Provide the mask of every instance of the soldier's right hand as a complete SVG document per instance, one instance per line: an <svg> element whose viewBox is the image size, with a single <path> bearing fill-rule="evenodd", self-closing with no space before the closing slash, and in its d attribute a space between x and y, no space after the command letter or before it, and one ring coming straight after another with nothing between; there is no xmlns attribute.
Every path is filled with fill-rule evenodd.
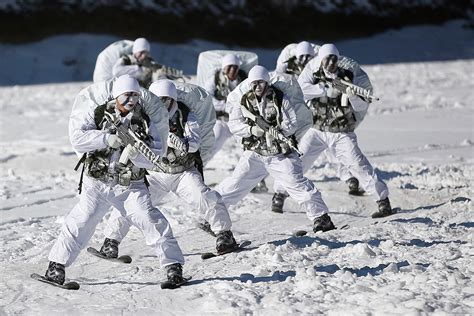
<svg viewBox="0 0 474 316"><path fill-rule="evenodd" d="M261 128L259 126L255 125L256 126L251 126L250 129L250 133L255 136L258 137L262 137L265 131Z"/></svg>
<svg viewBox="0 0 474 316"><path fill-rule="evenodd" d="M113 134L107 134L105 140L106 145L109 147L116 149L124 145L122 141L117 135Z"/></svg>

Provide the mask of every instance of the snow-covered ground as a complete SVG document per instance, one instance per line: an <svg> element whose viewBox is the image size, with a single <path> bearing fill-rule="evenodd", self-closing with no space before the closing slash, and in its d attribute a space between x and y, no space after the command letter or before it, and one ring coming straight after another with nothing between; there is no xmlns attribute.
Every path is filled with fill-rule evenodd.
<svg viewBox="0 0 474 316"><path fill-rule="evenodd" d="M384 314L474 314L474 254L473 239L474 217L472 207L474 168L474 59L457 59L453 48L450 61L368 65L364 67L371 77L381 101L373 104L358 131L359 144L390 188L392 206L402 208L398 214L379 220L369 218L376 208L373 197L349 197L345 184L337 180L335 169L321 158L307 174L322 192L336 226L349 228L295 238L291 233L300 229L310 229L311 223L295 202L288 200L283 214L271 213L270 206L272 194L250 194L230 210L236 239L253 241L248 250L202 262L199 253L214 249L214 239L195 227L191 209L170 196L159 207L167 216L186 256L185 274L194 276L189 285L176 290L161 290L158 283L165 277L138 230L133 229L121 245L121 253L131 255L134 260L130 265L109 263L83 253L67 271L67 277L82 284L80 291L66 291L34 281L28 276L33 272L43 273L47 265L47 255L59 231L63 217L77 201L76 191L79 175L73 168L77 160L68 141L67 131L68 117L74 97L88 82L5 87L0 88L0 266L0 314L72 314L245 315L328 314L337 315ZM239 157L238 146L230 141L209 164L205 172L208 183L216 183L230 174ZM90 244L99 247L103 240L104 223L100 223ZM351 45L369 45L374 38L354 40ZM426 39L426 45L431 48L435 44Z"/></svg>

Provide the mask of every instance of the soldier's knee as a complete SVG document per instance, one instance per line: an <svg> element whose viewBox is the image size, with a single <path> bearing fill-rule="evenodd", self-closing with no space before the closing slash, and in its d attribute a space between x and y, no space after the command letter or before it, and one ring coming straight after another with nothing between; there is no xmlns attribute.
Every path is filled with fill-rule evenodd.
<svg viewBox="0 0 474 316"><path fill-rule="evenodd" d="M152 208L148 213L148 219L153 223L158 223L161 221L166 220L163 215L157 208Z"/></svg>

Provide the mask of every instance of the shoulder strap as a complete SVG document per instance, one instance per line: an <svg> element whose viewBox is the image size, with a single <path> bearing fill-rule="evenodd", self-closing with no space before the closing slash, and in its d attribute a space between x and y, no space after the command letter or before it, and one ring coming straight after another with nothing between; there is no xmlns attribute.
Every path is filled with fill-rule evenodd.
<svg viewBox="0 0 474 316"><path fill-rule="evenodd" d="M215 72L214 77L214 83L216 86L216 87L220 85L219 79L220 71L221 70L219 70Z"/></svg>
<svg viewBox="0 0 474 316"><path fill-rule="evenodd" d="M274 97L277 105L280 109L281 108L284 95L284 93L279 89L272 85L271 87L272 87L274 93Z"/></svg>
<svg viewBox="0 0 474 316"><path fill-rule="evenodd" d="M132 63L131 59L128 55L124 55L120 57L123 59L125 65L131 65Z"/></svg>
<svg viewBox="0 0 474 316"><path fill-rule="evenodd" d="M94 111L94 121L97 128L97 129L101 129L102 127L102 122L104 118L105 112L107 105L107 103L106 103L96 107L96 109Z"/></svg>
<svg viewBox="0 0 474 316"><path fill-rule="evenodd" d="M246 72L239 68L239 70L237 76L239 78L240 82L244 81L248 77Z"/></svg>
<svg viewBox="0 0 474 316"><path fill-rule="evenodd" d="M190 110L183 102L179 101L178 102L178 109L181 111L183 123L185 124L187 121Z"/></svg>
<svg viewBox="0 0 474 316"><path fill-rule="evenodd" d="M291 57L287 60L283 63L291 64L289 63L294 63L297 58L296 56L293 56Z"/></svg>
<svg viewBox="0 0 474 316"><path fill-rule="evenodd" d="M353 72L349 70L342 68L340 68L339 67L337 76L344 80L351 82L353 82L354 76Z"/></svg>

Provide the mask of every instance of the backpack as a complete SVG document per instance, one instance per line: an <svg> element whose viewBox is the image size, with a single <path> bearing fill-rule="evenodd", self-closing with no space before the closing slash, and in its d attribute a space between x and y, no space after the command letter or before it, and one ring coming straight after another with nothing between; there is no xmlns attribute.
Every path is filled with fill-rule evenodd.
<svg viewBox="0 0 474 316"><path fill-rule="evenodd" d="M252 67L258 64L258 57L255 53L246 51L218 50L209 50L199 54L198 61L197 69L196 84L203 87L208 79L215 75L216 71L221 70L221 65L222 59L225 55L230 53L234 54L239 57L241 61L240 70L244 71L246 75Z"/></svg>
<svg viewBox="0 0 474 316"><path fill-rule="evenodd" d="M123 56L132 54L132 50L134 42L129 40L120 40L109 45L98 55L93 75L93 83L97 82L109 80L113 78L112 72L114 64L119 58Z"/></svg>
<svg viewBox="0 0 474 316"><path fill-rule="evenodd" d="M216 121L216 117L211 95L205 90L205 89L196 85L179 81L174 81L177 91L178 97L178 101L184 103L189 109L192 112L196 115L200 129L201 142L199 151L204 165L209 161L212 156L212 151L215 140L213 129Z"/></svg>

